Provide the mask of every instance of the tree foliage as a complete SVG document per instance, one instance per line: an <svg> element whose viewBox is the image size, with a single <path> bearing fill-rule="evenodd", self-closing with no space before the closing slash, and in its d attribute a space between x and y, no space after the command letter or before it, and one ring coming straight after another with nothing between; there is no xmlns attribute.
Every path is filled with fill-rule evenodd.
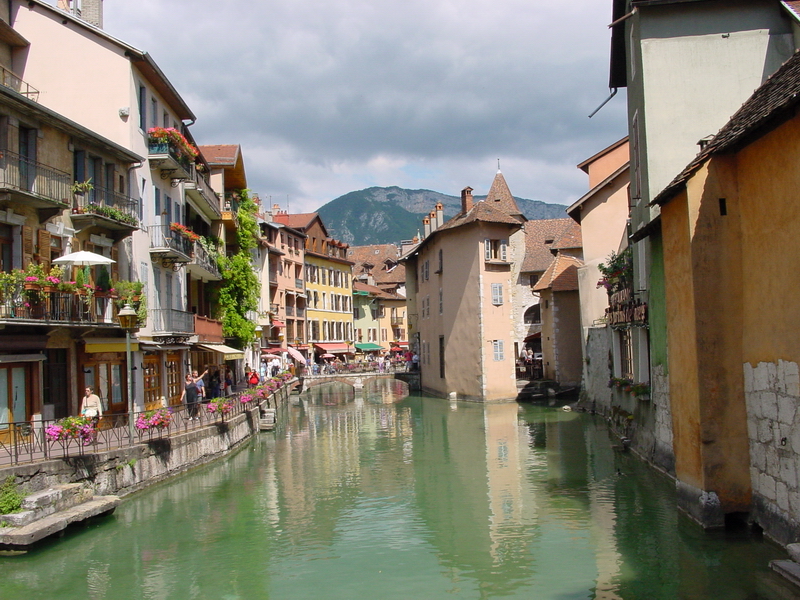
<svg viewBox="0 0 800 600"><path fill-rule="evenodd" d="M260 288L259 280L252 266L251 251L257 244L258 236L258 225L255 217L256 209L255 203L250 199L246 189L238 193L241 199L238 211L239 226L237 230L238 251L230 256L221 256L219 264L223 278L219 291L219 308L225 337L236 338L241 346L250 345L255 339L255 323L248 319L248 313L257 311Z"/></svg>

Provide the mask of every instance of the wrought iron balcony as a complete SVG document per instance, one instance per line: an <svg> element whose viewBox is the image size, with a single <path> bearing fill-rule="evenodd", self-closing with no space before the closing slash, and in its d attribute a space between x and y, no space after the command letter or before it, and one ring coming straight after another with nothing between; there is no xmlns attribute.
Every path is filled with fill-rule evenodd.
<svg viewBox="0 0 800 600"><path fill-rule="evenodd" d="M132 231L139 228L139 221L137 215L137 201L129 197L107 189L93 189L81 194L73 194L72 219L74 224L84 226L95 224L113 230L125 230Z"/></svg>
<svg viewBox="0 0 800 600"><path fill-rule="evenodd" d="M39 91L31 86L14 73L0 65L0 75L2 79L0 82L3 86L11 89L17 92L35 102L38 102L39 96Z"/></svg>
<svg viewBox="0 0 800 600"><path fill-rule="evenodd" d="M175 309L153 309L149 311L151 319L151 323L154 334L162 334L166 333L175 334L184 334L186 335L194 333L195 314L189 312Z"/></svg>
<svg viewBox="0 0 800 600"><path fill-rule="evenodd" d="M148 157L151 168L160 170L162 179L182 179L187 180L191 178L193 167L190 159L172 142L149 140L148 145Z"/></svg>
<svg viewBox="0 0 800 600"><path fill-rule="evenodd" d="M186 264L186 270L196 278L207 281L218 281L222 279L217 263L216 259L210 255L199 241L193 242L192 261Z"/></svg>
<svg viewBox="0 0 800 600"><path fill-rule="evenodd" d="M190 179L185 182L184 188L186 193L197 205L206 216L212 220L220 220L222 216L219 197L210 186L201 172L196 169L191 169L191 174Z"/></svg>
<svg viewBox="0 0 800 600"><path fill-rule="evenodd" d="M66 326L100 326L118 328L117 313L119 309L113 300L103 295L78 295L77 293L57 290L51 291L46 288L32 289L25 289L24 284L5 284L0 287L0 322L13 322L19 324L30 324L40 326L44 323Z"/></svg>
<svg viewBox="0 0 800 600"><path fill-rule="evenodd" d="M147 228L150 239L150 252L152 257L157 257L161 260L162 266L171 266L188 263L192 260L192 255L194 246L193 242L179 233L171 230L169 225L155 225Z"/></svg>
<svg viewBox="0 0 800 600"><path fill-rule="evenodd" d="M4 196L9 199L20 202L38 210L40 219L51 217L68 207L72 196L71 186L72 178L70 174L32 160L17 153L2 149L0 153L0 199Z"/></svg>

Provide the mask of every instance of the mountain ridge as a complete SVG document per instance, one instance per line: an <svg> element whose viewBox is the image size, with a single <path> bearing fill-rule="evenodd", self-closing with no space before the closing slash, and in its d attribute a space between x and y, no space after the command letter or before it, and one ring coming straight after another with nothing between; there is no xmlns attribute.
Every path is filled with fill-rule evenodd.
<svg viewBox="0 0 800 600"><path fill-rule="evenodd" d="M440 201L443 206L445 219L451 218L461 210L461 197L423 189L412 190L396 186L382 187L374 186L344 194L322 206L318 211L331 237L355 246L391 243L413 238L422 227L422 218L430 213ZM523 214L530 220L561 218L566 217L567 206L522 198L514 197ZM482 200L486 197L475 195L475 200Z"/></svg>

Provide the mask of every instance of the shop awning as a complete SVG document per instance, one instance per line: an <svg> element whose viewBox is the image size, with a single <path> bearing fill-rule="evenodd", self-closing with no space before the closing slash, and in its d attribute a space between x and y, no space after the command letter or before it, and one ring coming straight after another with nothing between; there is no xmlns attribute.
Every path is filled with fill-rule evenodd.
<svg viewBox="0 0 800 600"><path fill-rule="evenodd" d="M244 351L222 344L197 344L197 346L206 350L219 353L224 355L224 360L235 360L244 358Z"/></svg>
<svg viewBox="0 0 800 600"><path fill-rule="evenodd" d="M272 348L262 348L261 350L262 354L279 354L286 351L286 349L279 347L276 347Z"/></svg>
<svg viewBox="0 0 800 600"><path fill-rule="evenodd" d="M273 319L270 326L280 328L285 328L285 324L279 320Z"/></svg>
<svg viewBox="0 0 800 600"><path fill-rule="evenodd" d="M326 353L334 354L339 353L347 353L352 352L350 348L347 344L341 343L314 343L315 348Z"/></svg>
<svg viewBox="0 0 800 600"><path fill-rule="evenodd" d="M127 347L125 339L120 340L115 338L113 339L95 340L86 340L85 345L85 352L90 353L119 352L127 352ZM138 340L130 342L130 348L132 352L139 351L139 343Z"/></svg>
<svg viewBox="0 0 800 600"><path fill-rule="evenodd" d="M300 352L293 347L289 346L287 350L290 355L297 361L301 364L306 365L306 360Z"/></svg>
<svg viewBox="0 0 800 600"><path fill-rule="evenodd" d="M385 349L381 346L374 343L356 343L355 346L357 350L364 351L381 351Z"/></svg>

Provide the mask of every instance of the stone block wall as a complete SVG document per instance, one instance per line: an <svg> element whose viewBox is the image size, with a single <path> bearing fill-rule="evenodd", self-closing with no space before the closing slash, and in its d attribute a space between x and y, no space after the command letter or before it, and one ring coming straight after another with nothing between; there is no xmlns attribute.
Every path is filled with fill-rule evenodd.
<svg viewBox="0 0 800 600"><path fill-rule="evenodd" d="M60 484L83 483L90 485L96 495L111 495L124 496L221 457L236 449L259 431L260 406L255 406L229 419L167 438L144 441L132 447L49 460L25 465L17 465L0 469L0 480L4 480L8 475L15 475L17 483L23 486L27 493L47 489ZM275 394L273 402L283 404L288 400L289 387L285 386Z"/></svg>
<svg viewBox="0 0 800 600"><path fill-rule="evenodd" d="M753 517L764 529L769 536L784 545L800 540L800 487L797 482L800 471L800 412L797 408L800 397L800 371L797 363L780 360L776 362L762 362L754 366L744 363L745 398L747 410L747 426L750 449L750 473L753 496Z"/></svg>

